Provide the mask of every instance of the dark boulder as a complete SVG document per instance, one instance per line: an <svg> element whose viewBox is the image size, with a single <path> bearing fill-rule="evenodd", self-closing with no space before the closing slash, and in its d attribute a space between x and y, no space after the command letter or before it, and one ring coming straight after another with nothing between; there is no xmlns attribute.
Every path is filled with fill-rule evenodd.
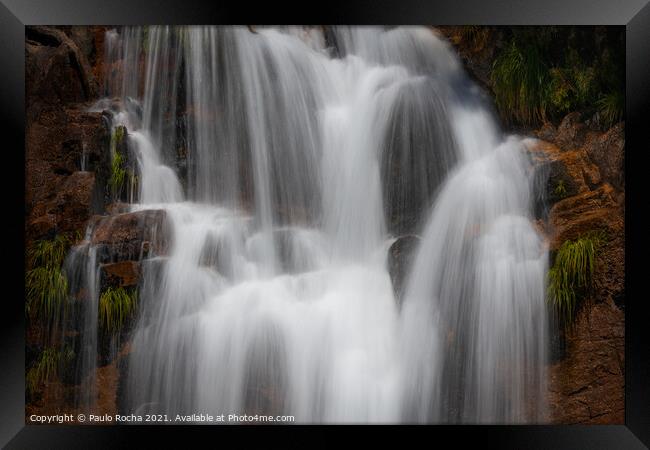
<svg viewBox="0 0 650 450"><path fill-rule="evenodd" d="M448 125L448 116L443 99L436 94L440 89L433 80L418 80L403 85L391 110L381 158L381 173L385 219L390 233L398 235L416 232L423 218L429 209L436 191L457 158L456 144L451 130Z"/></svg>
<svg viewBox="0 0 650 450"><path fill-rule="evenodd" d="M421 238L415 235L407 235L397 238L390 247L388 251L388 269L397 301L400 306L406 286L407 276L417 253L417 250L421 242Z"/></svg>

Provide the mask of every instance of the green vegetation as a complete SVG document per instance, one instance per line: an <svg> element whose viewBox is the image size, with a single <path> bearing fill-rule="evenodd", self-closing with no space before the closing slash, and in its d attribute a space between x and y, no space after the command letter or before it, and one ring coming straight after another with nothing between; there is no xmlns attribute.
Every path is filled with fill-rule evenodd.
<svg viewBox="0 0 650 450"><path fill-rule="evenodd" d="M115 197L119 197L123 188L126 177L126 171L123 167L123 158L121 154L117 152L114 155L111 166L111 176L109 180L109 184Z"/></svg>
<svg viewBox="0 0 650 450"><path fill-rule="evenodd" d="M497 107L506 120L529 124L545 121L548 103L548 88L550 81L549 69L544 61L540 50L536 45L519 43L513 40L499 55L494 63L492 74Z"/></svg>
<svg viewBox="0 0 650 450"><path fill-rule="evenodd" d="M114 130L111 139L111 153L112 157L111 166L111 174L108 183L114 198L120 197L127 177L127 172L125 168L125 158L121 151L124 146L123 145L126 133L125 127L121 126L117 126Z"/></svg>
<svg viewBox="0 0 650 450"><path fill-rule="evenodd" d="M567 328L572 322L578 299L582 296L591 285L597 250L605 238L603 233L591 232L574 241L569 240L563 243L556 254L555 262L548 275L548 297L554 308L558 318Z"/></svg>
<svg viewBox="0 0 650 450"><path fill-rule="evenodd" d="M43 266L54 266L59 267L63 264L67 250L69 246L69 239L64 235L57 235L53 240L45 240L35 241L28 251L29 262L32 267Z"/></svg>
<svg viewBox="0 0 650 450"><path fill-rule="evenodd" d="M149 33L150 31L149 26L143 26L142 29L142 41L143 51L146 53L148 51L149 45Z"/></svg>
<svg viewBox="0 0 650 450"><path fill-rule="evenodd" d="M99 302L98 321L103 329L112 332L119 331L135 312L137 305L137 291L130 292L121 287L116 288L110 287L102 293Z"/></svg>
<svg viewBox="0 0 650 450"><path fill-rule="evenodd" d="M31 268L26 274L26 311L29 316L49 320L53 318L64 302L68 292L68 282L62 268L69 242L65 236L60 235L51 240L36 241L28 251L28 261Z"/></svg>
<svg viewBox="0 0 650 450"><path fill-rule="evenodd" d="M608 127L623 119L624 105L624 50L622 29L591 27L510 27L502 30L507 44L497 52L492 68L491 77L497 107L503 119L509 123L527 125L537 125L546 121L558 121L569 112L578 111L589 117L599 113L601 126ZM467 31L467 40L474 43L476 31Z"/></svg>
<svg viewBox="0 0 650 450"><path fill-rule="evenodd" d="M559 180L553 192L555 196L559 198L563 198L566 196L567 192L566 187L564 183L564 180Z"/></svg>
<svg viewBox="0 0 650 450"><path fill-rule="evenodd" d="M32 364L26 375L27 394L32 396L37 392L40 385L45 382L52 380L58 374L58 370L61 363L69 363L74 357L74 352L68 347L62 352L50 347L42 351L35 361Z"/></svg>
<svg viewBox="0 0 650 450"><path fill-rule="evenodd" d="M595 68L587 66L574 49L570 49L566 58L565 65L550 69L551 82L548 93L550 102L556 113L565 114L571 111L585 107L596 98L597 88Z"/></svg>
<svg viewBox="0 0 650 450"><path fill-rule="evenodd" d="M614 91L607 94L604 94L597 102L602 121L606 126L610 126L623 119L624 109L624 104L625 100L622 91Z"/></svg>

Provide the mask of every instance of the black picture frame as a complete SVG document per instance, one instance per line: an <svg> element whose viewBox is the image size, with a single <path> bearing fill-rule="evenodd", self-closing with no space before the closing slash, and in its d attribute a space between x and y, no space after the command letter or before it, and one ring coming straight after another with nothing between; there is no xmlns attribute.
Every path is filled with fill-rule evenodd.
<svg viewBox="0 0 650 450"><path fill-rule="evenodd" d="M434 436L416 436L431 444L449 442L462 448L468 439L477 442L480 448L635 449L650 445L650 356L647 300L642 291L646 276L643 256L647 245L643 184L645 174L643 157L648 153L645 122L650 115L650 5L647 0L626 0L623 4L609 0L497 0L490 2L475 0L432 2L424 0L361 0L338 2L305 2L300 5L284 6L272 1L252 6L245 2L212 2L196 0L46 0L0 0L0 61L3 80L0 84L3 164L3 225L6 248L12 252L4 262L4 282L13 288L3 291L0 334L0 444L9 448L89 448L125 446L146 432L147 447L152 446L151 437L169 443L173 433L191 431L192 442L199 442L208 433L230 434L242 446L254 430L269 438L283 434L285 443L310 445L327 443L330 428L297 426L285 427L255 427L65 426L37 426L24 424L24 244L24 139L25 87L24 83L25 25L80 25L272 23L343 24L522 25L621 25L626 27L626 210L625 425L499 426L405 426L374 427L371 433L373 440L382 441L388 432L397 432L410 440L412 433ZM320 436L316 439L307 434L317 430Z"/></svg>

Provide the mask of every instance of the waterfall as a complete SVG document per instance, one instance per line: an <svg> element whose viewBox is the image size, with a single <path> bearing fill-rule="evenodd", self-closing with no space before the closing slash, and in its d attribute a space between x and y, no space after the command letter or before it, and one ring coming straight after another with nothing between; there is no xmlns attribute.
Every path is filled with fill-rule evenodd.
<svg viewBox="0 0 650 450"><path fill-rule="evenodd" d="M131 337L125 400L127 413L188 414L293 414L298 422L346 422L511 423L544 421L546 339L545 285L547 248L532 224L532 171L519 137L502 135L480 90L467 78L451 47L427 28L323 27L289 27L277 28L148 26L109 30L106 37L105 106L113 102L113 126L127 126L129 146L137 156L138 194L130 210L164 209L171 227L168 254L143 261L138 318ZM386 261L389 246L404 233L423 237L407 277L403 305L397 304ZM89 275L94 301L87 308L84 348L95 347L97 281ZM96 272L95 256L84 259L89 274Z"/></svg>

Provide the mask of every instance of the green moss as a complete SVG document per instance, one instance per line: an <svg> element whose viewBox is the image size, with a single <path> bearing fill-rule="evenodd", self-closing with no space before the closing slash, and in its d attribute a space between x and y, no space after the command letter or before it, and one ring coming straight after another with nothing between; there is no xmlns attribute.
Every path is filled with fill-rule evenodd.
<svg viewBox="0 0 650 450"><path fill-rule="evenodd" d="M595 261L598 248L606 238L603 233L591 232L574 241L565 241L556 254L555 261L548 274L548 299L552 304L559 319L566 327L572 323L578 300L591 285L595 265Z"/></svg>
<svg viewBox="0 0 650 450"><path fill-rule="evenodd" d="M98 320L101 327L105 330L111 332L117 332L123 327L136 311L138 298L136 290L130 292L121 287L115 288L109 287L106 291L102 293L99 301Z"/></svg>
<svg viewBox="0 0 650 450"><path fill-rule="evenodd" d="M33 318L38 318L48 321L55 317L68 294L68 282L62 267L69 244L69 240L64 235L60 235L51 240L36 241L28 251L28 259L31 269L26 272L26 314Z"/></svg>

